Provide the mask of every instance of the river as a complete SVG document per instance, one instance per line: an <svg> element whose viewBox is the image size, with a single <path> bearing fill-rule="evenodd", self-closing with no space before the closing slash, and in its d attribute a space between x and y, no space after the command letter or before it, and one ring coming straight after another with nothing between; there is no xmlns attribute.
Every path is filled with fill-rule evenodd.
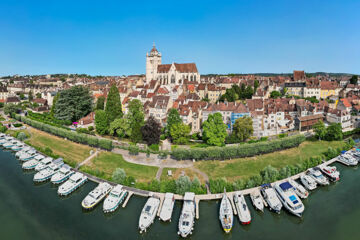
<svg viewBox="0 0 360 240"><path fill-rule="evenodd" d="M146 199L139 197L133 196L126 207L118 209L113 215L103 215L101 204L91 212L84 212L81 207L81 200L97 185L89 182L83 186L67 198L60 198L57 194L57 188L48 183L38 185L32 182L33 172L23 172L19 163L12 152L0 150L0 239L44 239L48 240L71 239L178 239L177 225L182 203L177 202L171 223L163 223L156 220L147 233L140 235L137 229L139 215ZM280 215L274 214L267 210L263 213L255 212L248 197L247 200L252 212L253 220L249 226L240 226L237 216L231 234L223 233L218 218L219 201L200 202L200 219L196 221L194 233L189 239L245 239L249 240L262 239L325 239L330 240L349 239L360 239L360 229L359 225L360 213L360 169L346 167L336 164L341 172L341 181L326 187L321 187L310 194L309 198L304 201L306 210L302 219L292 216L283 210Z"/></svg>

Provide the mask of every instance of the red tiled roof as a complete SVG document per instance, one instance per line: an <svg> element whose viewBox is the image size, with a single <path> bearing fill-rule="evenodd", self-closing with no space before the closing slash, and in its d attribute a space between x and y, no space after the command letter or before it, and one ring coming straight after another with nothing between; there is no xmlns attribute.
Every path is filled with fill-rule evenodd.
<svg viewBox="0 0 360 240"><path fill-rule="evenodd" d="M341 99L341 100L346 108L352 107L351 106L351 105L347 99L345 98Z"/></svg>

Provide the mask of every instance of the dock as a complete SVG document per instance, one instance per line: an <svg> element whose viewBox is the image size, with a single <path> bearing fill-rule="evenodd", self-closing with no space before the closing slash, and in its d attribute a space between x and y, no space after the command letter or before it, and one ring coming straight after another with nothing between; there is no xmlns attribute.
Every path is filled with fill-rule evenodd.
<svg viewBox="0 0 360 240"><path fill-rule="evenodd" d="M196 212L196 219L199 219L199 207L200 199L195 196L195 200Z"/></svg>
<svg viewBox="0 0 360 240"><path fill-rule="evenodd" d="M163 203L165 198L165 194L159 194L161 195L157 194L158 198L159 196L160 202L159 207L157 212L157 216L160 217L160 213L163 206Z"/></svg>
<svg viewBox="0 0 360 240"><path fill-rule="evenodd" d="M232 206L234 216L235 215L237 215L237 210L233 199L234 197L233 198L233 193L226 193L227 196L230 201L230 202Z"/></svg>
<svg viewBox="0 0 360 240"><path fill-rule="evenodd" d="M134 193L130 191L128 191L128 195L122 206L124 208L125 208L129 200Z"/></svg>

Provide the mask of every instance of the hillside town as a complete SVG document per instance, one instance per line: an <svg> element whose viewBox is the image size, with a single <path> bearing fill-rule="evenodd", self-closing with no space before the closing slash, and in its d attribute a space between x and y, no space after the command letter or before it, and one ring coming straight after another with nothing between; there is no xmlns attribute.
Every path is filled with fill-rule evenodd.
<svg viewBox="0 0 360 240"><path fill-rule="evenodd" d="M107 97L110 87L115 84L119 90L123 113L127 114L129 101L137 98L143 105L146 119L151 115L165 127L168 113L172 108L177 109L184 123L190 126L191 134L201 132L202 123L207 120L209 115L220 112L230 134L237 119L246 116L252 117L253 136L258 138L296 131L305 132L311 130L312 126L321 119L325 124L340 123L344 132L359 127L360 103L360 88L358 84L358 76L347 74L329 74L325 73L311 74L296 70L291 74L242 74L220 75L200 75L196 63L180 63L162 64L162 55L155 46L146 55L146 74L125 76L93 76L74 74L63 74L28 76L9 76L1 78L0 101L4 103L19 103L23 101L30 101L29 108L34 112L48 112L53 104L54 98L59 91L78 85L89 87L95 103L99 97ZM95 113L93 112L79 120L80 125L89 126L94 124Z"/></svg>

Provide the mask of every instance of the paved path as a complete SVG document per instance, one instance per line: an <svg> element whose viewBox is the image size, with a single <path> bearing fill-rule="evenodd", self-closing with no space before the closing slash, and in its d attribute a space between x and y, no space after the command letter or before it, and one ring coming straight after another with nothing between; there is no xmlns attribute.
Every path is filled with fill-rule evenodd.
<svg viewBox="0 0 360 240"><path fill-rule="evenodd" d="M95 153L94 153L82 162L77 165L76 167L77 171L80 167L81 166L87 163L92 159L97 156L98 156L98 153L101 152L96 149Z"/></svg>
<svg viewBox="0 0 360 240"><path fill-rule="evenodd" d="M159 167L159 168L156 175L156 179L160 181L161 175L162 175L163 167Z"/></svg>

